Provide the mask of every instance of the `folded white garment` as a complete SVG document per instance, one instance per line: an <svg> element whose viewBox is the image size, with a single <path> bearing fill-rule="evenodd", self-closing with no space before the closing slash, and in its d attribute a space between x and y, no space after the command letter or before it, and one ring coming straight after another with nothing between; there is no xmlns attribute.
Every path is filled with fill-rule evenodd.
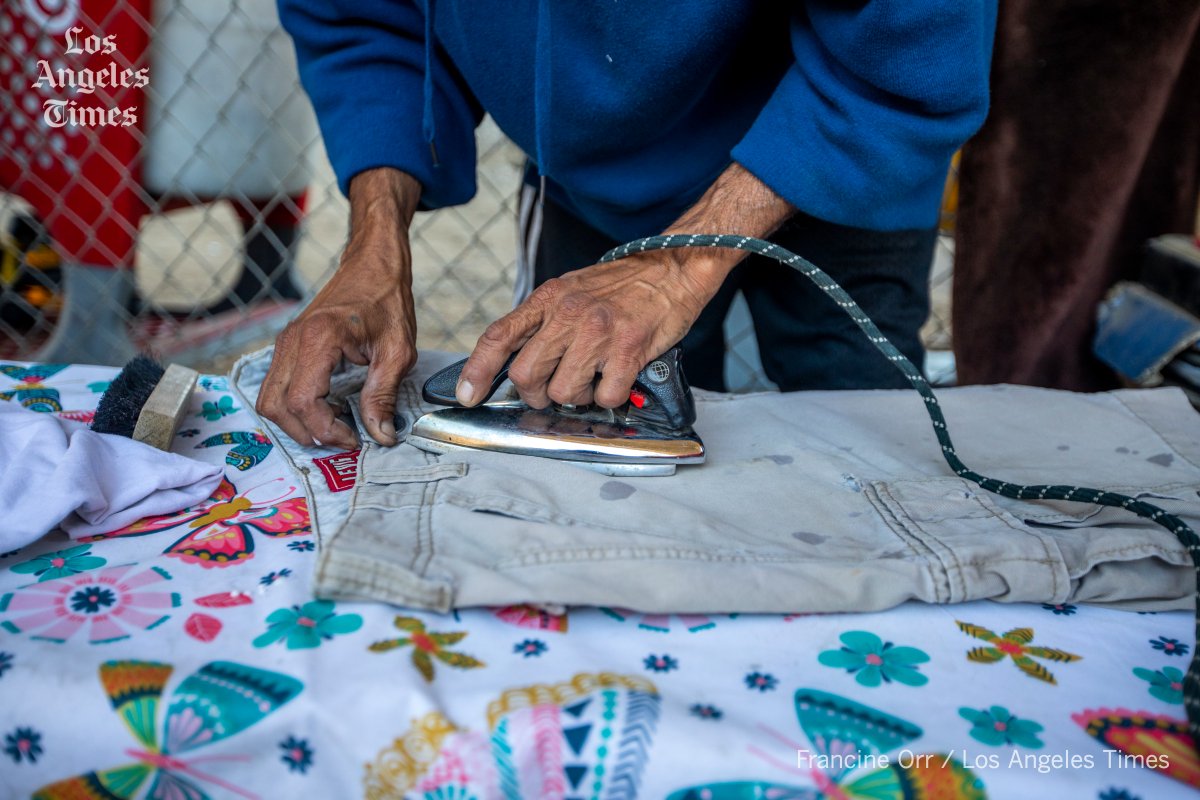
<svg viewBox="0 0 1200 800"><path fill-rule="evenodd" d="M0 553L23 547L60 526L72 539L105 533L128 525L143 517L175 512L208 498L221 480L222 468L159 450L124 437L94 432L83 423L60 418L52 414L30 411L13 402L0 402Z"/></svg>

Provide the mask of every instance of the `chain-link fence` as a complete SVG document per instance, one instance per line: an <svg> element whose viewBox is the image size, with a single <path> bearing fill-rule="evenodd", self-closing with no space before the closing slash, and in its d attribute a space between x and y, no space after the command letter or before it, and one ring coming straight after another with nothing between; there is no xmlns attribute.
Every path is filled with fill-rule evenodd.
<svg viewBox="0 0 1200 800"><path fill-rule="evenodd" d="M5 249L0 277L0 358L120 362L135 348L152 350L173 360L219 371L241 352L268 342L334 269L346 236L348 210L329 169L307 99L299 87L291 44L278 22L273 0L6 0L0 12L0 214ZM486 324L510 309L515 275L515 203L523 155L487 120L479 130L478 195L468 205L418 215L411 233L420 348L467 351ZM730 326L730 376L734 389L760 386L751 334L744 317L735 314ZM926 333L932 346L948 347L949 258L940 257L935 274L935 312Z"/></svg>

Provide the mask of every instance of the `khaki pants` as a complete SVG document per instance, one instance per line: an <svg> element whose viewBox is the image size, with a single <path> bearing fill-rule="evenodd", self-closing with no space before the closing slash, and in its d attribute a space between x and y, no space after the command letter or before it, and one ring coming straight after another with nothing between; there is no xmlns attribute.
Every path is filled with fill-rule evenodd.
<svg viewBox="0 0 1200 800"><path fill-rule="evenodd" d="M943 461L918 395L905 390L738 395L697 392L698 430L709 450L708 462L663 478L611 478L557 461L482 452L434 457L408 445L380 448L363 433L357 483L350 491L332 493L311 461L329 452L300 448L269 423L269 431L307 481L321 543L316 589L321 596L378 600L431 609L525 603L621 607L646 612L831 612L880 610L913 599L945 604L985 598L1011 602L1095 602L1144 609L1191 608L1193 575L1187 553L1172 534L1124 511L1068 502L1027 502L1000 498L954 476ZM1150 497L1197 528L1200 521L1200 419L1176 390L1126 391L1086 395L1010 386L942 390L939 394L961 456L970 467L1001 480L1093 486ZM417 369L404 383L397 413L407 425L427 409L418 395L422 380L449 360L442 354L423 353ZM233 375L250 408L270 355L244 358Z"/></svg>

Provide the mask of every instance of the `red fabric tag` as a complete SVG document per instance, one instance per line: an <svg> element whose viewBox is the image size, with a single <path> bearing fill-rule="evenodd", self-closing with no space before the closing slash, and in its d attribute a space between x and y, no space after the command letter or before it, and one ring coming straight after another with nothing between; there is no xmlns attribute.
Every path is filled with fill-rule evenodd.
<svg viewBox="0 0 1200 800"><path fill-rule="evenodd" d="M360 450L344 452L313 460L324 476L331 492L339 492L348 490L354 486L357 473L357 462Z"/></svg>

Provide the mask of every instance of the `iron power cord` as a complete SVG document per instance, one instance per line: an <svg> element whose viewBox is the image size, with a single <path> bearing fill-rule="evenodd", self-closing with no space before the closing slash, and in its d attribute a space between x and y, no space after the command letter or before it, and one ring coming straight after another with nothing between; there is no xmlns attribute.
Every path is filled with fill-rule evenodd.
<svg viewBox="0 0 1200 800"><path fill-rule="evenodd" d="M649 237L627 243L611 250L600 259L601 264L646 251L665 249L713 247L741 250L760 254L800 271L845 311L875 346L907 379L911 385L923 398L944 458L955 474L1001 496L1024 500L1050 499L1089 503L1125 509L1170 531L1189 552L1196 574L1196 636L1200 641L1200 539L1182 519L1153 504L1122 494L1090 488L1065 485L1024 485L991 478L971 470L958 458L940 406L930 385L913 363L894 346L841 286L822 270L802 257L768 241L739 235L672 234ZM1200 746L1200 647L1193 647L1192 657L1183 683L1184 701L1190 734L1194 744Z"/></svg>

